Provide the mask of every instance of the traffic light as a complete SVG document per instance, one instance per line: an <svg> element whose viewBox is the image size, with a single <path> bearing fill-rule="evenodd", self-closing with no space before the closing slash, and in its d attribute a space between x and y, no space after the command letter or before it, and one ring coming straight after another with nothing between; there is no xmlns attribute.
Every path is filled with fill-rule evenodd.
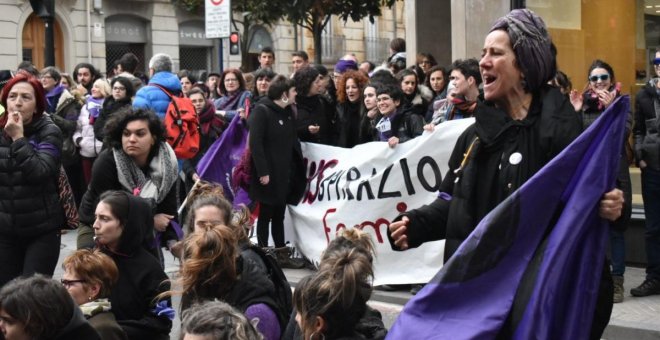
<svg viewBox="0 0 660 340"><path fill-rule="evenodd" d="M229 49L230 55L238 55L240 54L239 43L239 33L237 32L232 32L229 37L229 44L230 42Z"/></svg>

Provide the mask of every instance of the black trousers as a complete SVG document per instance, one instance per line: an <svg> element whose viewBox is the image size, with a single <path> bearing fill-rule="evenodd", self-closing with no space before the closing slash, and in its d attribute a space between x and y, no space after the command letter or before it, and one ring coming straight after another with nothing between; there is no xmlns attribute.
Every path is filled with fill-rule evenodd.
<svg viewBox="0 0 660 340"><path fill-rule="evenodd" d="M59 257L60 249L60 241L61 237L58 230L54 230L45 234L28 238L14 236L0 235L0 288L13 279L20 276L29 276L38 273L48 276L52 276Z"/></svg>
<svg viewBox="0 0 660 340"><path fill-rule="evenodd" d="M258 245L261 247L267 247L269 238L269 225L272 221L272 235L276 248L285 247L284 234L284 224L283 224L286 205L271 205L260 202L259 213L257 224L257 231Z"/></svg>

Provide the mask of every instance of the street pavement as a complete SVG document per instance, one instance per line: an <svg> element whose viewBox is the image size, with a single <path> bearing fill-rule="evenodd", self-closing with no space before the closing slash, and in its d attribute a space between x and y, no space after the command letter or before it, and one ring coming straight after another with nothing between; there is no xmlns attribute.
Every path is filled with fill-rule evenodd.
<svg viewBox="0 0 660 340"><path fill-rule="evenodd" d="M644 270L640 268L627 267L625 275L625 297L623 302L614 305L610 322L602 338L606 340L643 340L660 339L660 295L651 296L642 298L635 298L630 295L630 289L642 283L645 276ZM373 307L381 312L386 327L390 328L403 306L412 296L408 291L389 292L375 290L369 303ZM76 249L76 231L70 231L62 236L62 243L60 255L54 278L59 279L62 274L61 264L63 259ZM293 288L304 277L313 272L305 269L300 270L286 269L284 271ZM165 271L171 278L175 277L179 264L170 254L166 253ZM178 314L172 329L171 339L179 339L180 327L180 322ZM180 298L174 297L173 303L178 312Z"/></svg>

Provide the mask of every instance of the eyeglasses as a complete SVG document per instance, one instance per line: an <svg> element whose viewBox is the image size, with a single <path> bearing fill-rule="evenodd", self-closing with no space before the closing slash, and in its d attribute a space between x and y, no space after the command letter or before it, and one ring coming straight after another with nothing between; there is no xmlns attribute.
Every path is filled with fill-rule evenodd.
<svg viewBox="0 0 660 340"><path fill-rule="evenodd" d="M127 88L123 87L116 86L112 88L112 90L125 91L126 89Z"/></svg>
<svg viewBox="0 0 660 340"><path fill-rule="evenodd" d="M594 75L589 77L589 80L592 82L597 82L598 80L603 81L605 81L609 79L610 75L608 74L602 74L598 75Z"/></svg>
<svg viewBox="0 0 660 340"><path fill-rule="evenodd" d="M77 283L84 283L87 281L85 280L72 280L60 279L61 283L64 287L68 288L74 284Z"/></svg>

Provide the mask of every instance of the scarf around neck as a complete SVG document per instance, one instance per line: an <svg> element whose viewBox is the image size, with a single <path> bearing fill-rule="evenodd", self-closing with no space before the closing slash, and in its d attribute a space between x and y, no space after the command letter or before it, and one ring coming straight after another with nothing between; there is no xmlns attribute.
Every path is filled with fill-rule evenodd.
<svg viewBox="0 0 660 340"><path fill-rule="evenodd" d="M238 102L243 92L244 91L237 91L233 93L228 93L226 97L228 97L227 100L220 104L217 108L219 110L227 111L228 110L234 110L238 109Z"/></svg>
<svg viewBox="0 0 660 340"><path fill-rule="evenodd" d="M113 149L113 153L116 165L119 181L123 188L135 195L144 198L151 199L157 204L163 201L175 183L177 178L178 168L177 160L173 150L167 143L161 142L157 153L150 162L148 166L148 177L142 170L122 149Z"/></svg>
<svg viewBox="0 0 660 340"><path fill-rule="evenodd" d="M111 309L111 302L106 298L102 299L99 299L85 303L79 306L83 313L86 319L88 319L97 314L104 312L109 312Z"/></svg>

